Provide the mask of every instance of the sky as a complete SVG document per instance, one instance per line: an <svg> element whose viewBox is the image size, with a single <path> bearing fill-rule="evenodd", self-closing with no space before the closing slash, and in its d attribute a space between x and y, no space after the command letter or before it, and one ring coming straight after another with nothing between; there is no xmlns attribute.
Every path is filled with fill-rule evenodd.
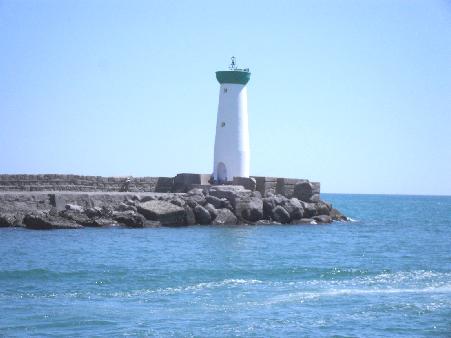
<svg viewBox="0 0 451 338"><path fill-rule="evenodd" d="M252 74L248 89L251 160L251 175L302 178L321 182L322 192L343 193L428 194L451 195L451 1L439 0L230 1L0 0L0 173L53 173L91 175L172 176L182 172L211 173L219 89L214 71L227 69L231 56L236 56L239 68L249 68Z"/></svg>

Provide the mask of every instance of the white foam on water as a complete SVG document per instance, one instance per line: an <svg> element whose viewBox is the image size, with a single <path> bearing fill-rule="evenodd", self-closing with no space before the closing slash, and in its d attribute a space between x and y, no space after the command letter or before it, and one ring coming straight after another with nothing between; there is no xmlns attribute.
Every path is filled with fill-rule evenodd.
<svg viewBox="0 0 451 338"><path fill-rule="evenodd" d="M262 281L253 279L248 280L244 279L224 279L226 280L215 282L205 282L199 283L192 285L180 287L159 289L155 291L160 292L166 293L167 292L172 293L181 292L200 291L208 289L213 289L220 288L226 286L238 286L258 284L264 283Z"/></svg>
<svg viewBox="0 0 451 338"><path fill-rule="evenodd" d="M308 300L326 297L353 296L396 294L419 294L423 293L432 294L447 294L451 293L451 284L450 284L439 287L411 288L407 288L363 289L351 289L353 288L345 289L335 289L320 291L311 291L290 293L285 295L280 295L272 298L265 303L265 305L289 302L301 302Z"/></svg>
<svg viewBox="0 0 451 338"><path fill-rule="evenodd" d="M115 292L109 295L115 297L132 297L143 296L153 294L169 295L173 294L182 293L194 293L201 292L205 290L218 289L224 287L234 287L251 285L258 284L262 284L263 282L259 280L253 279L225 279L225 280L214 282L203 282L191 285L175 287L171 287L154 289L144 289L125 292Z"/></svg>

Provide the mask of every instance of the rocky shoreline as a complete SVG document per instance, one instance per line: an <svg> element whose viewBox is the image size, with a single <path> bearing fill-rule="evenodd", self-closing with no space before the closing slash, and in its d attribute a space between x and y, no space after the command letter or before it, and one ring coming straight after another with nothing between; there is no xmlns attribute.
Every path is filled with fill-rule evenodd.
<svg viewBox="0 0 451 338"><path fill-rule="evenodd" d="M176 227L195 225L252 225L275 224L321 224L336 221L348 221L347 217L343 215L330 204L319 199L304 201L295 197L289 198L279 194L269 194L263 198L260 192L250 190L238 185L220 185L207 188L194 188L185 193L78 193L56 192L0 192L0 227L24 227L30 229L75 229L87 227L121 226L137 228L167 226Z"/></svg>

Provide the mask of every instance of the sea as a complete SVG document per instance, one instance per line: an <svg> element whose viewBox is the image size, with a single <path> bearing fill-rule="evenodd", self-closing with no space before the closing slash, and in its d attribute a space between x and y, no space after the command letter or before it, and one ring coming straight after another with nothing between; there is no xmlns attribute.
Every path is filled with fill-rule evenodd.
<svg viewBox="0 0 451 338"><path fill-rule="evenodd" d="M215 337L451 337L451 197L428 196L322 194L323 198L351 218L352 222L336 222L324 225L214 226L135 229L116 227L94 229L37 231L18 228L0 228L0 336L90 336Z"/></svg>

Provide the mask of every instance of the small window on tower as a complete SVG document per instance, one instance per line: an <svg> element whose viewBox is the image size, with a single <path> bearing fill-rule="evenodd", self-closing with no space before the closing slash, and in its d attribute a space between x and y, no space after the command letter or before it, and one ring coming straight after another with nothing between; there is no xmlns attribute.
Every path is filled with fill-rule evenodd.
<svg viewBox="0 0 451 338"><path fill-rule="evenodd" d="M221 127L224 127L225 126L225 122L222 122L221 125Z"/></svg>
<svg viewBox="0 0 451 338"><path fill-rule="evenodd" d="M224 89L224 93L227 93L227 90L229 89L225 88Z"/></svg>

